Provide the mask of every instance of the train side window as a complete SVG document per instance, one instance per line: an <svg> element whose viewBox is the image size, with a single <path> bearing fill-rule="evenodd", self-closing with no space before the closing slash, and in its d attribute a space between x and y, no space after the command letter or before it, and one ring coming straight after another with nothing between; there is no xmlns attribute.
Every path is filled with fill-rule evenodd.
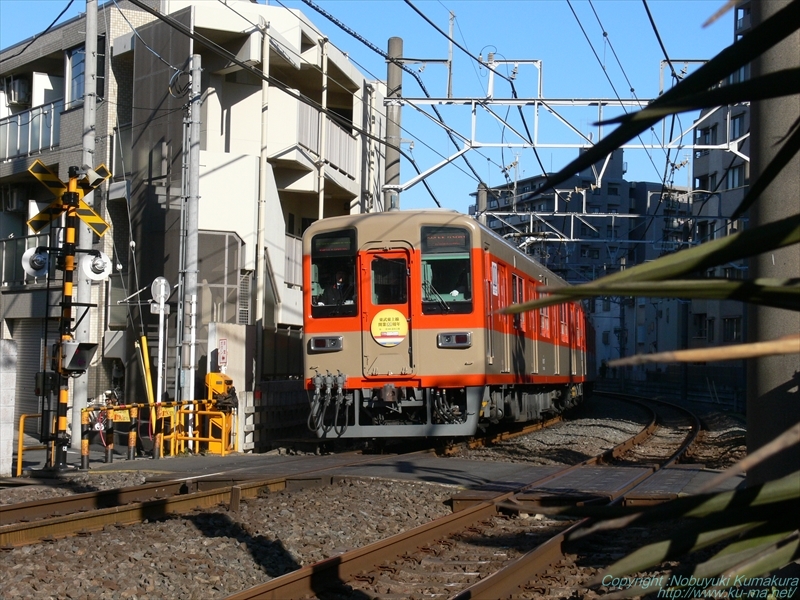
<svg viewBox="0 0 800 600"><path fill-rule="evenodd" d="M311 280L309 284L309 292L311 296L311 311L314 318L353 316L357 314L356 242L354 230L341 230L318 234L312 239L311 262Z"/></svg>
<svg viewBox="0 0 800 600"><path fill-rule="evenodd" d="M560 322L560 336L562 341L568 341L568 336L567 313L568 307L566 303L559 304Z"/></svg>
<svg viewBox="0 0 800 600"><path fill-rule="evenodd" d="M540 311L540 320L541 326L540 330L542 337L549 338L550 336L549 311L549 307L541 307L539 313Z"/></svg>
<svg viewBox="0 0 800 600"><path fill-rule="evenodd" d="M423 314L440 314L444 313L463 314L473 312L472 298L472 278L470 254L470 235L467 229L452 227L443 227L423 226L421 230L421 266L422 310Z"/></svg>

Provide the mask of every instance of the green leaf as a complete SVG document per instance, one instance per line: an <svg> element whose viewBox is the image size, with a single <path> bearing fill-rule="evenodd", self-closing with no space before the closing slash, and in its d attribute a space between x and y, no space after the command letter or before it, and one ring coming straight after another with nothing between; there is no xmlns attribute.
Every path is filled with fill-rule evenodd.
<svg viewBox="0 0 800 600"><path fill-rule="evenodd" d="M800 67L770 73L741 83L727 85L709 90L686 95L673 101L649 106L637 112L598 122L594 125L607 125L619 123L636 122L643 119L656 118L660 119L672 114L766 99L781 97L800 93Z"/></svg>
<svg viewBox="0 0 800 600"><path fill-rule="evenodd" d="M785 529L774 523L769 523L749 531L741 539L730 544L710 559L696 566L692 574L697 578L713 577L742 563L758 555L765 554L768 550L777 548L778 543L797 533L792 531L781 531L777 533L765 534L765 531L778 528Z"/></svg>
<svg viewBox="0 0 800 600"><path fill-rule="evenodd" d="M515 314L584 297L573 291L595 286L623 282L650 281L661 281L682 276L694 272L703 272L712 267L746 258L800 242L800 214L776 222L770 223L664 256L654 261L637 265L629 269L612 274L588 284L572 287L568 293L576 296L568 297L562 295L562 289L551 296L528 302L509 306L499 312L506 314Z"/></svg>
<svg viewBox="0 0 800 600"><path fill-rule="evenodd" d="M763 555L759 555L748 560L725 572L725 576L736 578L737 576L748 577L755 577L767 574L784 566L800 557L800 540L796 535L791 537L784 543L778 543L775 549Z"/></svg>
<svg viewBox="0 0 800 600"><path fill-rule="evenodd" d="M710 89L741 67L751 62L767 50L800 28L800 0L794 1L755 27L738 41L724 50L673 88L669 90L650 104L651 108L672 103L680 103L683 97ZM645 131L660 120L658 117L650 117L621 125L557 173L549 177L541 189L541 192L554 187L581 171L590 167L637 135Z"/></svg>
<svg viewBox="0 0 800 600"><path fill-rule="evenodd" d="M789 163L800 149L800 128L796 122L794 132L771 160L764 168L756 181L751 184L745 197L732 215L730 219L735 220L745 212L768 186Z"/></svg>
<svg viewBox="0 0 800 600"><path fill-rule="evenodd" d="M541 293L554 293L566 298L576 297L581 298L592 296L625 296L667 298L683 298L729 300L736 300L791 310L800 311L800 278L787 280L769 279L745 280L711 279L693 280L673 280L661 282L639 282L603 283L603 280L573 288L542 288Z"/></svg>
<svg viewBox="0 0 800 600"><path fill-rule="evenodd" d="M724 511L733 511L750 507L770 507L800 499L800 470L780 479L742 489L710 494L681 497L653 507L567 507L559 510L557 514L579 517L606 518L607 520L594 523L588 527L575 533L568 539L574 539L599 530L610 530L623 527L634 521L639 525L676 518L689 517L700 518Z"/></svg>

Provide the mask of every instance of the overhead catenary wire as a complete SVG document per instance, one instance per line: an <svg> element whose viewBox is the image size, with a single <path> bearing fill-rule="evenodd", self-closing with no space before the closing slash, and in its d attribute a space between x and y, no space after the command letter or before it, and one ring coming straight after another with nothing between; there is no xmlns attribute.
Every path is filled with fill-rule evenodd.
<svg viewBox="0 0 800 600"><path fill-rule="evenodd" d="M647 0L642 0L643 5L654 33L665 58L670 68L672 74L676 81L679 79L671 60L665 47L649 7ZM655 218L655 216L667 190L666 182L667 180L667 174L671 164L670 157L670 148L666 147L664 172L661 181L662 189L657 203L653 210L653 214L650 219L642 235L646 235ZM673 113L671 120L669 139L672 139L676 118Z"/></svg>
<svg viewBox="0 0 800 600"><path fill-rule="evenodd" d="M313 9L344 31L365 45L374 52L381 56L386 60L395 64L414 78L427 98L431 97L419 74L406 66L403 62L391 57L385 52L368 40L353 30L328 13L311 0L301 0L307 5ZM469 168L478 182L483 183L482 179L475 169L466 157L462 155L462 158ZM434 105L433 110L441 123L445 121L438 110ZM448 136L453 144L458 148L458 146L448 129Z"/></svg>
<svg viewBox="0 0 800 600"><path fill-rule="evenodd" d="M248 17L236 10L229 4L223 0L218 0L219 2L255 28L260 28L260 26L253 22ZM437 206L441 208L441 205L427 181L423 180L422 183ZM306 59L292 48L282 44L279 45L287 51L292 54L300 60L306 62ZM422 174L414 159L410 155L402 154L410 163L418 174ZM328 75L329 79L331 79L345 90L347 86ZM317 65L312 65L317 72L322 73L322 69ZM287 10L291 10L281 2L277 0L278 4ZM375 111L386 119L387 116L385 112ZM370 74L376 79L380 78ZM407 131L401 128L404 132L408 133Z"/></svg>
<svg viewBox="0 0 800 600"><path fill-rule="evenodd" d="M411 0L403 0L410 7L433 28L447 39L474 61L491 71L509 83L512 93L513 98L518 98L518 94L513 79L484 63L480 58L475 56L471 53L463 46L453 39L412 3ZM526 140L533 151L538 164L543 174L546 174L546 170L542 161L536 148L521 106L518 106L518 112L527 136ZM567 200L557 191L559 198L566 202Z"/></svg>
<svg viewBox="0 0 800 600"><path fill-rule="evenodd" d="M604 40L608 45L629 87L630 92L639 103L641 109L642 103L636 95L635 90L626 73L619 58L616 53L606 30L601 21L592 1L593 0L589 0L589 5L603 33ZM568 4L586 39L590 46L617 98L621 103L621 98L615 87L605 66L597 54L591 41L570 1L568 0ZM645 149L645 153L657 174L658 170L652 157L649 150ZM663 143L656 135L656 137L663 150ZM621 104L623 111L627 114L628 112L624 105ZM638 137L644 147L645 145L640 134ZM655 133L652 127L651 130Z"/></svg>
<svg viewBox="0 0 800 600"><path fill-rule="evenodd" d="M22 48L15 54L0 59L0 63L13 59L22 54L35 42L49 31L67 11L71 6L75 0L70 0L67 4L54 20L50 23L46 29L36 35Z"/></svg>

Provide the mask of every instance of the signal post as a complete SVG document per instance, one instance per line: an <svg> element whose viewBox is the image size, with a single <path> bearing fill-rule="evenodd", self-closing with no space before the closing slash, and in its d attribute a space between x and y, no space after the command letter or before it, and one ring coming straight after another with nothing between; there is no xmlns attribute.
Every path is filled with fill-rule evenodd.
<svg viewBox="0 0 800 600"><path fill-rule="evenodd" d="M68 436L67 418L69 399L69 379L86 372L97 347L96 343L76 342L73 335L73 289L77 252L85 252L96 256L86 275L95 280L105 277L110 273L110 260L103 253L91 250L84 250L76 248L76 238L79 219L84 221L101 236L107 231L109 225L82 201L83 191L79 186L79 167L69 167L69 182L66 186L39 160L28 170L41 182L56 194L57 198L48 208L31 219L27 224L37 233L59 215L65 214L65 226L64 241L60 249L49 249L57 252L57 268L63 271L62 297L59 324L59 341L53 346L52 359L52 368L57 374L59 394L56 415L56 432L46 441L54 443L54 450L51 454L54 468L61 470L68 468L67 462ZM47 265L43 263L42 248L37 248L29 265L22 264L30 274L42 275L47 273ZM92 177L83 182L93 189L111 175L104 167L98 167L97 171L91 171ZM88 439L81 441L83 455L83 445L89 443ZM79 304L87 309L95 305ZM34 268L34 256L37 262Z"/></svg>
<svg viewBox="0 0 800 600"><path fill-rule="evenodd" d="M59 328L60 342L58 349L56 370L59 376L59 397L57 409L57 422L55 442L54 465L57 469L66 468L66 456L68 444L67 437L67 418L69 395L69 373L64 371L64 354L65 344L72 340L72 305L73 283L76 249L75 239L78 222L77 211L81 197L77 184L77 168L69 167L69 181L67 191L62 196L62 202L66 210L65 229L65 240L63 244L60 257L63 262L63 280L61 310Z"/></svg>

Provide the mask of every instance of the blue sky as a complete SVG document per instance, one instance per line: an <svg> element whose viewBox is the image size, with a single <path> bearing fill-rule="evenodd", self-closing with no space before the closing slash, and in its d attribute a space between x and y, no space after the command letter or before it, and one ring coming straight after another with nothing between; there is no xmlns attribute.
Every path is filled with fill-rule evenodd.
<svg viewBox="0 0 800 600"><path fill-rule="evenodd" d="M550 99L623 98L653 99L659 93L663 52L642 0L412 0L414 6L446 33L451 10L456 15L453 39L472 54L486 59L490 51L503 60L542 60L543 97ZM447 59L448 40L402 0L316 0L322 8L377 47L386 50L390 36L402 37L405 57L423 59ZM733 41L733 12L729 12L708 28L701 25L724 4L724 0L648 0L648 6L667 54L681 71L684 61L711 58ZM67 4L69 0L0 0L0 47L5 48L42 31ZM457 151L442 129L410 107L404 107L402 119L404 147L423 171ZM299 0L268 0L272 6L300 9L336 46L348 54L368 77L386 78L384 59ZM541 174L541 166L531 149L485 149L468 151L467 159L483 181L494 186L506 181L502 169L517 160L516 175L521 178ZM465 211L478 184L469 167L460 159L427 178L434 194L443 206ZM485 97L489 72L457 47L453 49L453 97ZM500 144L519 141L511 130L525 131L517 110L495 105L495 114L508 119L508 128L484 112L477 117L477 140L486 143ZM625 156L630 180L659 181L664 171L664 151L627 150ZM414 65L430 94L439 97L446 95L447 71L442 64ZM577 141L575 135L551 117L540 112L539 141L561 143ZM468 107L440 107L445 123L469 138L471 123ZM539 160L547 171L557 170L577 155L577 149L539 149ZM596 109L564 109L562 116L585 135L595 131L590 124L598 118ZM521 63L514 82L519 98L535 95L537 69ZM420 183L401 194L402 208L433 207L435 202ZM403 88L405 98L425 96L411 76L405 74ZM511 98L510 85L495 77L495 98ZM688 166L675 172L674 184L688 185L691 175ZM86 0L75 0L61 21L83 12ZM401 168L401 182L406 182L416 174L405 161ZM532 131L535 121L532 108L524 108L525 122ZM692 115L683 115L676 126L685 131L692 122ZM678 163L691 154L685 150L671 154L671 160ZM660 128L644 140L648 143L662 139ZM510 75L514 64L499 67ZM513 180L514 169L506 171ZM689 63L689 72L697 67Z"/></svg>

